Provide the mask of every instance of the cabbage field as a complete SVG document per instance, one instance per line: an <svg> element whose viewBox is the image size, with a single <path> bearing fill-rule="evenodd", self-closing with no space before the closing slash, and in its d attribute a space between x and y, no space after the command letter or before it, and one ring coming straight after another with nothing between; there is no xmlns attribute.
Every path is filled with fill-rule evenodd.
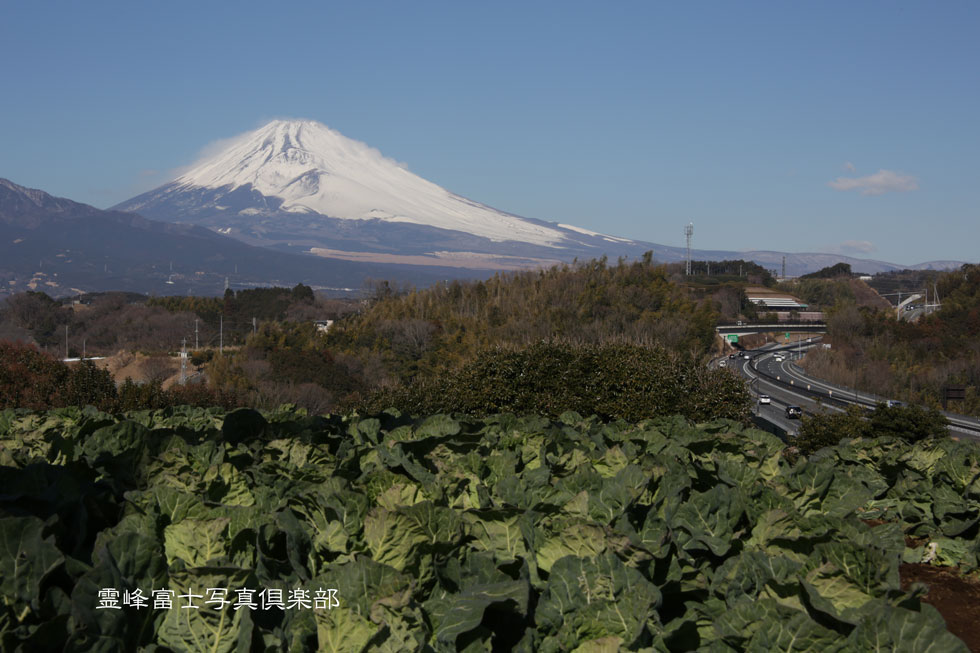
<svg viewBox="0 0 980 653"><path fill-rule="evenodd" d="M608 423L566 412L559 420L501 415L480 419L443 415L414 420L388 412L374 417L314 417L286 409L269 413L186 408L112 415L70 407L48 412L0 411L0 648L4 651L574 651L589 653L618 651L966 651L935 610L921 601L922 586L902 591L898 572L903 561L977 569L980 474L976 446L944 439L911 444L889 439L849 441L794 461L776 437L728 420L692 425L680 418Z"/></svg>

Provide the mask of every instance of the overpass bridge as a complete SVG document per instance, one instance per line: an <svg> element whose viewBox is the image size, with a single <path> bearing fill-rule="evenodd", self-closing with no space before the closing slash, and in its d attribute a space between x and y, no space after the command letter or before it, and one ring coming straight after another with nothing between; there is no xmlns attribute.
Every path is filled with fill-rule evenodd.
<svg viewBox="0 0 980 653"><path fill-rule="evenodd" d="M780 332L813 333L825 333L827 328L825 323L815 323L811 322L799 323L793 323L781 322L783 323L763 324L722 325L716 326L716 332L722 337L730 335L735 335L740 336L759 333Z"/></svg>

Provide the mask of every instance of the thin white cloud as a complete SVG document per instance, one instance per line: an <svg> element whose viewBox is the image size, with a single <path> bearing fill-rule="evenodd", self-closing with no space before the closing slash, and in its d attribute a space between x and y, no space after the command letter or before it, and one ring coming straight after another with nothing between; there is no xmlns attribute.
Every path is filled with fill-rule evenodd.
<svg viewBox="0 0 980 653"><path fill-rule="evenodd" d="M871 241L849 240L840 243L837 248L841 253L868 254L874 252L877 248Z"/></svg>
<svg viewBox="0 0 980 653"><path fill-rule="evenodd" d="M847 171L852 173L856 172L856 168L852 162L848 161L843 164L843 169Z"/></svg>
<svg viewBox="0 0 980 653"><path fill-rule="evenodd" d="M883 169L871 175L860 177L839 177L831 181L827 185L835 190L842 191L858 191L865 195L881 195L888 192L906 192L918 189L918 180L913 176Z"/></svg>

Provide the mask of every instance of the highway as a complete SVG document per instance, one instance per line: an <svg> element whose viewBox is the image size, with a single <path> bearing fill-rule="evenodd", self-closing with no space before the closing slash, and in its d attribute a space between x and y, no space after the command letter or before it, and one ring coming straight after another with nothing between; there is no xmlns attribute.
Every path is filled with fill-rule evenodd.
<svg viewBox="0 0 980 653"><path fill-rule="evenodd" d="M785 345L772 343L761 348L738 353L737 357L718 359L747 379L750 391L755 401L756 414L777 426L791 436L796 434L800 423L799 419L786 419L785 406L792 405L800 406L805 414L822 413L833 411L842 412L850 405L857 405L870 409L890 398L835 385L823 380L808 376L795 361L809 349L821 345L819 336ZM950 432L952 436L967 437L980 441L980 420L974 417L944 412L950 423ZM758 403L758 397L763 394L770 395L772 403L768 405Z"/></svg>

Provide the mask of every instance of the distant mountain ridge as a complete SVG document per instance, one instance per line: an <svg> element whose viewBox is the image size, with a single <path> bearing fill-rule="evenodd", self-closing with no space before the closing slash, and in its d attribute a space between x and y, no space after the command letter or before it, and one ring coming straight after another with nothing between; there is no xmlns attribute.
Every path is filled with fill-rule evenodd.
<svg viewBox="0 0 980 653"><path fill-rule="evenodd" d="M365 279L401 279L421 285L449 278L476 276L471 271L421 266L409 267L301 256L248 245L196 225L152 221L132 213L102 210L0 179L0 294L37 289L56 296L84 292L115 290L164 294L221 294L226 280L235 287L305 283L316 287L361 289Z"/></svg>
<svg viewBox="0 0 980 653"><path fill-rule="evenodd" d="M424 257L408 260L393 254L376 261L356 257L356 253L338 251L327 257L291 254L266 247L252 246L199 226L149 220L135 214L118 211L105 211L0 178L0 295L36 289L54 296L119 289L139 293L216 295L223 292L226 281L234 288L270 285L292 286L300 282L339 293L360 292L366 279L384 279L423 286L445 279L486 277L490 270L556 263L558 258L545 262L533 257L490 255L458 259ZM894 264L823 254L786 255L789 274L813 271L841 261L851 263L853 270L871 273L902 268ZM782 252L741 252L693 250L691 255L700 260L738 259L755 260L772 269L780 268ZM686 252L681 248L651 245L656 261L680 261ZM959 262L922 263L915 268L960 266ZM436 259L443 265L424 265Z"/></svg>
<svg viewBox="0 0 980 653"><path fill-rule="evenodd" d="M221 151L201 161L172 182L114 206L116 210L135 211L157 220L198 224L249 244L286 251L354 261L383 261L408 265L430 264L482 270L501 270L545 266L561 261L584 260L603 256L635 258L652 249L656 260L671 262L684 260L686 249L602 234L570 225L516 216L456 195L408 171L405 167L363 143L348 138L318 122L305 120L278 120L237 138ZM784 255L788 275L804 274L840 262L850 263L853 269L872 273L908 267L891 263L832 254L753 251L698 250L691 253L696 259L750 259L770 269L781 269Z"/></svg>

